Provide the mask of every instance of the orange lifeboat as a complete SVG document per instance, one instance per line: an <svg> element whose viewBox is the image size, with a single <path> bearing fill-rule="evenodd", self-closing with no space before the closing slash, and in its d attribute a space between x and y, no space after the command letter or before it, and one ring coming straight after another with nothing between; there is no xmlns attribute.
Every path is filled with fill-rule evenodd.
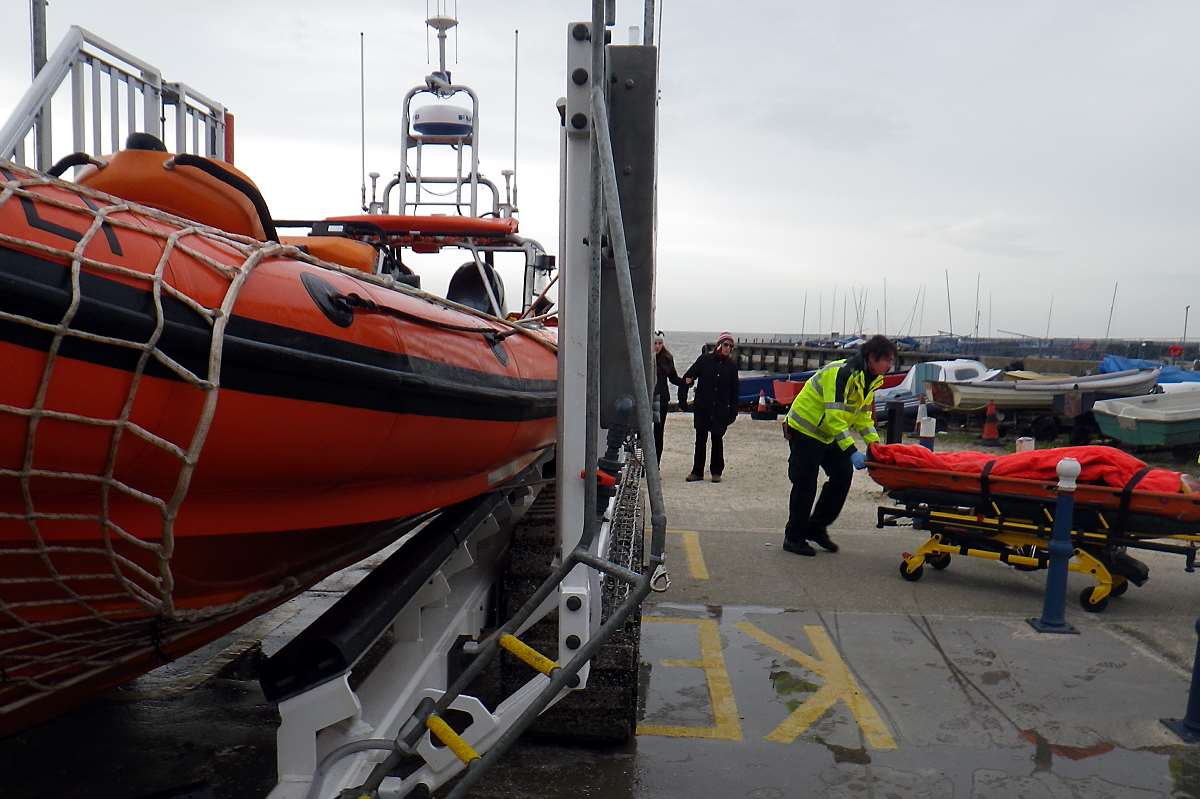
<svg viewBox="0 0 1200 799"><path fill-rule="evenodd" d="M365 272L363 243L346 240L343 268L316 260L299 247L270 240L251 203L242 203L224 219L233 232L200 225L113 195L121 186L68 184L12 165L0 167L0 535L0 736L210 641L397 538L405 520L486 492L508 480L554 442L556 403L556 346L544 331L512 325ZM181 179L208 183L207 176L177 167ZM134 154L161 169L165 153ZM203 218L195 208L171 209Z"/></svg>

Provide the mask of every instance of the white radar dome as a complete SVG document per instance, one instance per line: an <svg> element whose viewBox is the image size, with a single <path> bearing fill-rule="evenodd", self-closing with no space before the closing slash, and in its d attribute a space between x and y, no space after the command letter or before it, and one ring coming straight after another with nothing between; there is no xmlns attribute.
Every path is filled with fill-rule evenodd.
<svg viewBox="0 0 1200 799"><path fill-rule="evenodd" d="M471 110L450 105L428 105L415 110L412 119L412 127L418 134L433 135L466 136L472 132L473 124Z"/></svg>

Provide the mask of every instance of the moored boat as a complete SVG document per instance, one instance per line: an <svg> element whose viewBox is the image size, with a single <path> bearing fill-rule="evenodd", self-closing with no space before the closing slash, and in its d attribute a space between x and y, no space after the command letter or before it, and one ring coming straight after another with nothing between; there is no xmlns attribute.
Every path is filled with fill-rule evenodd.
<svg viewBox="0 0 1200 799"><path fill-rule="evenodd" d="M1158 369L1139 369L1115 373L1062 379L1036 379L1016 381L995 380L969 383L949 381L933 381L929 383L930 395L933 401L944 408L962 411L977 411L986 408L989 402L994 402L997 409L1034 410L1053 408L1055 397L1071 392L1081 392L1096 398L1130 396L1149 393L1157 385Z"/></svg>
<svg viewBox="0 0 1200 799"><path fill-rule="evenodd" d="M1127 445L1149 447L1184 447L1200 443L1200 392L1186 391L1176 393L1117 398L1095 402L1092 410L1102 433Z"/></svg>

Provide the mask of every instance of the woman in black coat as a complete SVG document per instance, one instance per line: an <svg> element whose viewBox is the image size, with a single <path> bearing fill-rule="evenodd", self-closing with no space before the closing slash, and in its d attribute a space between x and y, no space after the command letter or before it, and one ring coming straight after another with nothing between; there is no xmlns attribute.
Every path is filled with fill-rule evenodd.
<svg viewBox="0 0 1200 799"><path fill-rule="evenodd" d="M658 403L658 410L654 422L654 435L657 458L660 462L664 443L665 420L667 415L670 398L670 383L681 387L686 385L683 379L678 375L672 353L666 348L662 331L656 331L654 338L654 352L656 368L656 381L654 389L654 395Z"/></svg>
<svg viewBox="0 0 1200 799"><path fill-rule="evenodd" d="M686 383L698 382L692 403L694 426L696 430L696 444L693 468L685 480L689 482L703 480L707 441L711 435L712 449L710 469L712 482L720 482L724 468L723 451L723 436L728 425L733 423L737 415L738 391L738 367L731 355L734 344L731 334L726 332L719 336L716 349L711 353L702 354L683 376Z"/></svg>

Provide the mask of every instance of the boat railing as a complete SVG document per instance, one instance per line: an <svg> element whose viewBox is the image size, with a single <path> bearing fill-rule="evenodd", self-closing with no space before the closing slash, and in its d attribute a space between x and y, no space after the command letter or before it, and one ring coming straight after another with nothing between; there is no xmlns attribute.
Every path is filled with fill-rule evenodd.
<svg viewBox="0 0 1200 799"><path fill-rule="evenodd" d="M0 158L47 171L54 162L55 149L65 146L65 136L55 137L52 126L56 100L69 77L70 143L73 152L116 152L130 133L141 132L164 138L165 130L174 130L173 152L203 155L232 162L232 122L224 106L181 82L164 82L161 70L82 28L73 25L39 72L0 132Z"/></svg>
<svg viewBox="0 0 1200 799"><path fill-rule="evenodd" d="M490 190L492 197L492 206L490 212L485 210L484 215L501 216L502 206L498 189L494 182L481 175L474 174L463 176L423 176L419 177L409 172L406 176L405 184L412 185L420 192L422 184L456 184L456 191L460 191L463 184L482 186ZM423 200L418 203L407 199L407 187L401 190L401 206L398 213L405 214L405 206L415 209L418 204L422 206L449 206L461 209L464 205L458 197L453 201L437 201ZM390 197L392 192L401 182L398 174L385 185L379 210L384 214L390 214ZM424 189L425 193L434 194L427 189ZM475 204L478 211L478 202L476 198Z"/></svg>

